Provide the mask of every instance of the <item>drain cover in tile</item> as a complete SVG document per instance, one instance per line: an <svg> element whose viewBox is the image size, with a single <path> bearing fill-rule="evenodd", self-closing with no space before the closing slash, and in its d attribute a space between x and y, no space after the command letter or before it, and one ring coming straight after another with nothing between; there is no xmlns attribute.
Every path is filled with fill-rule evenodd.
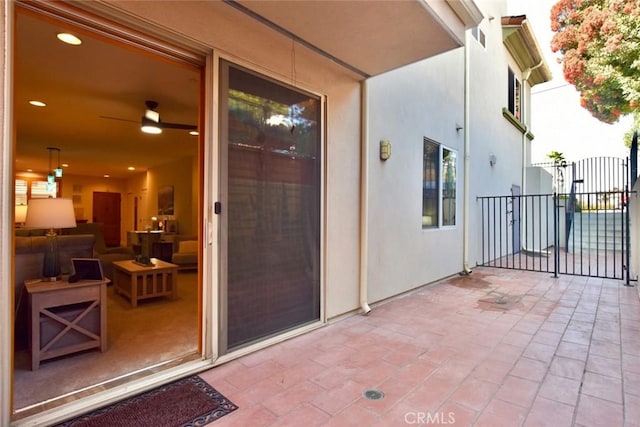
<svg viewBox="0 0 640 427"><path fill-rule="evenodd" d="M384 395L381 391L372 389L368 390L366 390L363 394L366 399L371 400L377 400L381 399L385 396Z"/></svg>

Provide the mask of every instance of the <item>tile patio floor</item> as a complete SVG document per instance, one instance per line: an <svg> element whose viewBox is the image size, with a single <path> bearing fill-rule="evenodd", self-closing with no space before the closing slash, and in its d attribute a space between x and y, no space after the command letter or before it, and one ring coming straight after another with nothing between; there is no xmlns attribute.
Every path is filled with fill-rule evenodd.
<svg viewBox="0 0 640 427"><path fill-rule="evenodd" d="M624 287L621 281L568 276L555 279L548 274L477 267L470 276L446 280L374 307L369 315L356 314L304 335L241 358L202 373L201 377L239 406L238 410L216 421L215 427L236 426L404 426L419 425L486 426L640 426L640 305L637 287ZM371 388L385 393L381 400L367 400L362 394Z"/></svg>

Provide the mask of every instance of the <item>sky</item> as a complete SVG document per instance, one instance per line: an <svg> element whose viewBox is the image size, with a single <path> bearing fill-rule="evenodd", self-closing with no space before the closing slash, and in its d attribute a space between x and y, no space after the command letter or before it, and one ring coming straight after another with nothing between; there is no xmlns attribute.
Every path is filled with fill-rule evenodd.
<svg viewBox="0 0 640 427"><path fill-rule="evenodd" d="M531 130L535 138L532 143L532 163L545 162L549 161L546 155L552 151L560 151L568 161L575 161L590 157L609 156L626 158L629 153L623 142L624 135L632 126L632 118L624 118L616 124L606 124L596 119L585 109L580 106L579 95L575 88L564 80L561 64L557 62L558 55L551 51L550 44L553 33L550 28L550 10L557 0L508 0L508 15L525 14L533 29L539 45L545 56L546 61L553 75L553 79L549 82L537 85L532 88L531 103Z"/></svg>

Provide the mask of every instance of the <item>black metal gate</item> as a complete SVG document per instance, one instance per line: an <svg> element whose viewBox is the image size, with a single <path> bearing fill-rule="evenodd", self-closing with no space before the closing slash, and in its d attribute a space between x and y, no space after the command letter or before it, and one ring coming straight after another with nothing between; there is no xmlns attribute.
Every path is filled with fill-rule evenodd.
<svg viewBox="0 0 640 427"><path fill-rule="evenodd" d="M477 197L481 205L482 237L482 265L495 267L564 274L619 279L629 283L630 242L629 225L629 160L610 157L592 158L569 164L555 163L550 165L555 193L549 194L521 195L512 190L512 195Z"/></svg>

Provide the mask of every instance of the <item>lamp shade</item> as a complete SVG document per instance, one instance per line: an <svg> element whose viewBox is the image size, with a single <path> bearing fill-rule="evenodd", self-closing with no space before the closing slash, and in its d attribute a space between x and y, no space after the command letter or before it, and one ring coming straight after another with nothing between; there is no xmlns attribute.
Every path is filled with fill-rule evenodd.
<svg viewBox="0 0 640 427"><path fill-rule="evenodd" d="M24 223L26 219L27 209L27 205L23 204L21 204L15 206L15 223L20 223L20 224Z"/></svg>
<svg viewBox="0 0 640 427"><path fill-rule="evenodd" d="M44 198L40 199L29 199L25 223L25 228L49 228L53 229L64 228L71 228L76 227L75 215L72 200L67 198Z"/></svg>

